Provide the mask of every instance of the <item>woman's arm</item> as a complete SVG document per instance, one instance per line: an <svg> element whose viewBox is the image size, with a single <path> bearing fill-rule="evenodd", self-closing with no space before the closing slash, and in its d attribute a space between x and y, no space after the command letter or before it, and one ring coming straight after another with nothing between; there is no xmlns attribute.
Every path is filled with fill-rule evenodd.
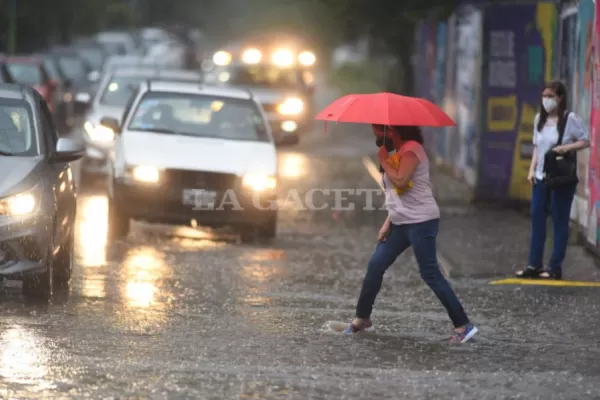
<svg viewBox="0 0 600 400"><path fill-rule="evenodd" d="M537 146L534 146L529 170L530 174L533 174L535 172L537 165L538 154L537 150Z"/></svg>
<svg viewBox="0 0 600 400"><path fill-rule="evenodd" d="M559 147L562 152L574 151L578 151L589 147L591 145L590 144L589 140L579 140L573 143L560 146Z"/></svg>
<svg viewBox="0 0 600 400"><path fill-rule="evenodd" d="M401 157L399 166L396 170L387 160L383 160L381 164L392 183L399 188L405 187L411 179L419 162L417 155L411 151L405 151Z"/></svg>

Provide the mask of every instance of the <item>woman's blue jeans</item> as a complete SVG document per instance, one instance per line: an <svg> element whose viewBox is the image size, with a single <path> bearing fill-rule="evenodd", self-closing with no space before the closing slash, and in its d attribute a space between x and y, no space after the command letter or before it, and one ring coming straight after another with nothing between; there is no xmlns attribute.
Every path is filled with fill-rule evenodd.
<svg viewBox="0 0 600 400"><path fill-rule="evenodd" d="M547 205L550 200L550 208L553 225L554 242L554 246L549 265L550 272L561 273L562 264L565 258L568 243L570 212L576 189L576 183L559 187L549 191L546 185L539 180L533 187L532 196L532 222L530 252L528 265L535 268L540 269L543 267L543 259L546 236Z"/></svg>
<svg viewBox="0 0 600 400"><path fill-rule="evenodd" d="M386 240L377 244L376 250L369 261L367 271L357 305L356 314L358 318L370 318L375 300L381 288L384 273L393 263L408 247L412 246L419 268L421 277L432 290L446 309L455 327L461 327L468 324L469 320L459 300L450 285L441 272L437 259L436 240L439 228L439 218L420 223L397 225L392 224L391 229Z"/></svg>

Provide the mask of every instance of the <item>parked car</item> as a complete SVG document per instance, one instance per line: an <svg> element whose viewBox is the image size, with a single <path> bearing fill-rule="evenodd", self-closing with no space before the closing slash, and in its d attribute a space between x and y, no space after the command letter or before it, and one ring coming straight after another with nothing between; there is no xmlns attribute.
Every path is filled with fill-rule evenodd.
<svg viewBox="0 0 600 400"><path fill-rule="evenodd" d="M0 179L0 279L23 280L23 294L30 297L50 298L56 286L66 286L70 280L73 260L74 228L76 213L76 189L70 163L83 155L83 149L71 139L59 138L46 103L39 93L26 85L0 84L0 146L0 171L11 171Z"/></svg>
<svg viewBox="0 0 600 400"><path fill-rule="evenodd" d="M56 116L55 111L57 105L55 95L58 85L57 81L52 79L48 73L44 64L44 60L38 57L23 55L11 56L5 57L2 61L12 81L16 83L30 86L37 90L38 92L47 103L49 109L56 121Z"/></svg>
<svg viewBox="0 0 600 400"><path fill-rule="evenodd" d="M100 125L116 134L115 144L108 161L109 241L123 239L128 235L131 219L142 220L152 223L188 224L195 219L199 225L218 227L232 226L240 232L242 240L248 242L258 239L270 239L276 235L277 209L267 207L276 201L277 171L276 149L265 112L248 91L232 88L213 88L181 82L154 81L143 82L125 112L122 122L110 115L102 119ZM234 196L240 208L222 205L227 197Z"/></svg>
<svg viewBox="0 0 600 400"><path fill-rule="evenodd" d="M201 73L192 71L158 69L152 66L131 68L119 68L109 71L103 79L88 111L84 121L82 136L86 144L86 154L82 163L82 182L86 182L96 176L103 176L107 173L106 168L106 163L108 155L113 146L114 134L100 126L101 117L109 116L119 121L131 97L141 82L148 79L159 78L183 81L199 85L202 79Z"/></svg>

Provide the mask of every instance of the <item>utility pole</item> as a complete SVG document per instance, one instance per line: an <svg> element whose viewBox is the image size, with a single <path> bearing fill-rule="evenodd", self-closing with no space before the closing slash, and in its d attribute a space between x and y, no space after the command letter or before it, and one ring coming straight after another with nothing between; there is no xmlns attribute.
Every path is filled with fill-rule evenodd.
<svg viewBox="0 0 600 400"><path fill-rule="evenodd" d="M8 52L13 55L16 51L17 45L17 0L9 0L9 11L8 9L9 19L8 46Z"/></svg>

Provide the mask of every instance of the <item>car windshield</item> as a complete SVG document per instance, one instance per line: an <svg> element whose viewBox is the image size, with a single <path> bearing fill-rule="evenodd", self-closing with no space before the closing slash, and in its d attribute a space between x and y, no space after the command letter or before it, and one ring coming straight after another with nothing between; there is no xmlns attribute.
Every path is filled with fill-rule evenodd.
<svg viewBox="0 0 600 400"><path fill-rule="evenodd" d="M44 66L51 80L61 81L59 72L54 62L55 61L53 61L49 59L45 59L44 62Z"/></svg>
<svg viewBox="0 0 600 400"><path fill-rule="evenodd" d="M60 67L64 73L67 78L76 81L81 81L87 79L85 66L83 62L79 59L75 57L63 56L59 60Z"/></svg>
<svg viewBox="0 0 600 400"><path fill-rule="evenodd" d="M278 88L295 88L301 84L297 70L292 68L288 69L265 65L244 65L242 66L233 66L228 72L227 82L234 85L256 86ZM219 80L223 80L220 76Z"/></svg>
<svg viewBox="0 0 600 400"><path fill-rule="evenodd" d="M125 107L136 87L145 79L141 77L113 77L105 88L99 102L104 105Z"/></svg>
<svg viewBox="0 0 600 400"><path fill-rule="evenodd" d="M15 82L28 85L39 85L43 84L43 79L41 71L38 65L33 63L23 63L8 61L6 65L9 73Z"/></svg>
<svg viewBox="0 0 600 400"><path fill-rule="evenodd" d="M100 71L103 65L104 59L102 51L98 49L88 48L82 48L78 50L79 53L95 70Z"/></svg>
<svg viewBox="0 0 600 400"><path fill-rule="evenodd" d="M265 123L260 113L252 101L204 95L154 92L145 95L140 102L135 111L128 129L133 130L175 134L189 136L218 138L232 140L265 141L269 140Z"/></svg>
<svg viewBox="0 0 600 400"><path fill-rule="evenodd" d="M35 139L35 133L31 109L27 103L21 100L16 100L0 99L0 157L5 156L32 156L37 155L37 143Z"/></svg>

